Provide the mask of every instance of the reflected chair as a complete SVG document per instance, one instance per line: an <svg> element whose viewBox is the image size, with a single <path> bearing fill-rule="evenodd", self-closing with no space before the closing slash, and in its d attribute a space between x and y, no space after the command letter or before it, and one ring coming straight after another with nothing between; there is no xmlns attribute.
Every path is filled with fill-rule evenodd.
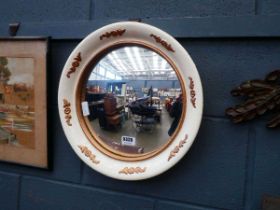
<svg viewBox="0 0 280 210"><path fill-rule="evenodd" d="M104 98L104 110L106 121L107 126L110 126L117 127L121 125L121 122L122 116L120 112L117 108L117 104L116 99L113 94L107 94Z"/></svg>

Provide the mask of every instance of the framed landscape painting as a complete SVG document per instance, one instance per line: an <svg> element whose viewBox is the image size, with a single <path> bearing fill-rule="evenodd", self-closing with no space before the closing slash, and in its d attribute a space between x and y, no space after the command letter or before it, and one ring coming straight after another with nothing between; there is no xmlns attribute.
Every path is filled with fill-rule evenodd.
<svg viewBox="0 0 280 210"><path fill-rule="evenodd" d="M46 106L47 102L46 97L46 70L47 62L48 42L48 38L0 38L0 161L5 161L44 168L48 168L47 143L47 113Z"/></svg>

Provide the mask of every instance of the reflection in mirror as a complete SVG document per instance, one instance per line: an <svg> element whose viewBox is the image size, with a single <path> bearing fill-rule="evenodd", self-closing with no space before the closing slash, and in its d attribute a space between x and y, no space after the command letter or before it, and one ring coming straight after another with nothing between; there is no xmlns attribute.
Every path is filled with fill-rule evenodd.
<svg viewBox="0 0 280 210"><path fill-rule="evenodd" d="M134 45L122 47L114 50L105 55L95 66L93 66L83 90L85 97L81 104L84 116L87 117L92 131L98 136L100 140L113 150L129 154L142 154L157 150L167 143L176 129L181 118L183 106L182 102L181 85L174 70L164 58L150 49Z"/></svg>

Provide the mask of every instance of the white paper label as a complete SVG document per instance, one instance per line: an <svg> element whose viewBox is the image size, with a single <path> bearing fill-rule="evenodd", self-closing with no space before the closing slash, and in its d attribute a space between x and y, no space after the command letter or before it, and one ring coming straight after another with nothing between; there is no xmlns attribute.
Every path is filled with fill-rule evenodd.
<svg viewBox="0 0 280 210"><path fill-rule="evenodd" d="M125 136L123 136L122 135L121 140L122 145L135 146L136 145L136 141L135 137Z"/></svg>
<svg viewBox="0 0 280 210"><path fill-rule="evenodd" d="M82 107L83 116L87 116L90 115L88 102L86 101L84 101L81 103Z"/></svg>

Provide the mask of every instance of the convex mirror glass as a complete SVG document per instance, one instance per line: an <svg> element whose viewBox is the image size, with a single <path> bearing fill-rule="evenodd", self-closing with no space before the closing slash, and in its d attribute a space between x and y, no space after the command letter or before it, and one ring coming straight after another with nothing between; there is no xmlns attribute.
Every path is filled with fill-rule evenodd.
<svg viewBox="0 0 280 210"><path fill-rule="evenodd" d="M168 62L161 56L153 50L137 45L128 45L113 50L105 54L91 69L83 87L83 99L81 105L81 109L91 131L102 143L114 150L125 153L132 154L142 154L151 152L159 149L163 146L168 143L178 126L182 113L183 108L182 99L182 89L178 78L176 72Z"/></svg>

